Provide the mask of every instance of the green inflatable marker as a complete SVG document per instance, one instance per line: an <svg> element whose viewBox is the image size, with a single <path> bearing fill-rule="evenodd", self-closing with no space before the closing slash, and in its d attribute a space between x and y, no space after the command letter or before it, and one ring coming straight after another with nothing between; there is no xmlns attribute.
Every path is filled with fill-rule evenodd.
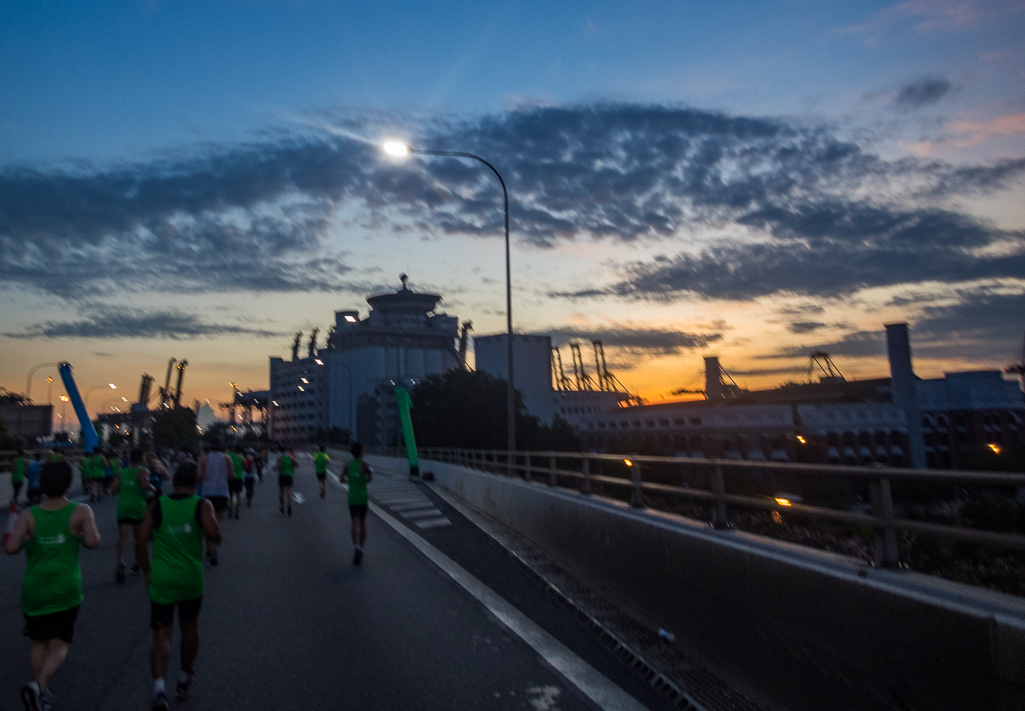
<svg viewBox="0 0 1025 711"><path fill-rule="evenodd" d="M395 390L398 408L410 469L410 477L419 477L419 463L410 412L412 405L410 396L406 388L402 386L396 386Z"/></svg>

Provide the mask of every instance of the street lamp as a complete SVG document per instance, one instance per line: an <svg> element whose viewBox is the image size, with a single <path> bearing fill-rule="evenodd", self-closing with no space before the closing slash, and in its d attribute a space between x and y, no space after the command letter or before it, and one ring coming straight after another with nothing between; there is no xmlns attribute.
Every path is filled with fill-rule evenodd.
<svg viewBox="0 0 1025 711"><path fill-rule="evenodd" d="M383 143L384 153L397 158L404 158L414 153L425 155L463 158L475 160L487 166L497 177L502 188L504 201L504 214L507 326L507 392L508 450L512 452L516 451L515 423L515 396L513 354L513 332L512 321L509 216L509 200L505 182L498 170L490 163L477 155L465 152L415 149L402 141L390 140Z"/></svg>
<svg viewBox="0 0 1025 711"><path fill-rule="evenodd" d="M35 374L40 368L47 367L55 367L59 365L58 363L38 363L30 368L27 376L26 385L26 397L31 398L32 379Z"/></svg>
<svg viewBox="0 0 1025 711"><path fill-rule="evenodd" d="M113 383L109 383L105 385L94 386L87 390L84 396L84 406L87 412L88 410L88 404L89 396L94 392L99 389L106 387L113 390L117 390L117 386Z"/></svg>

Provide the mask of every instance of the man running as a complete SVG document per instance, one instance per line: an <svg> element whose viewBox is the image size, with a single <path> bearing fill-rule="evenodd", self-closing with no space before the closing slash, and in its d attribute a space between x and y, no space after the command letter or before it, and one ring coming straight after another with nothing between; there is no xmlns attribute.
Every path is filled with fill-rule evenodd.
<svg viewBox="0 0 1025 711"><path fill-rule="evenodd" d="M363 557L363 548L366 538L366 517L369 499L367 485L372 481L373 473L368 464L363 460L364 452L362 444L357 442L352 445L351 452L354 459L348 463L340 476L340 481L348 484L348 501L351 519L351 536L354 547L353 563L359 566Z"/></svg>
<svg viewBox="0 0 1025 711"><path fill-rule="evenodd" d="M29 463L26 476L27 482L26 492L29 506L38 504L42 499L41 478L44 465L43 456L42 452L36 452L33 461Z"/></svg>
<svg viewBox="0 0 1025 711"><path fill-rule="evenodd" d="M327 465L329 461L329 455L325 452L326 447L323 444L319 446L319 451L313 456L316 476L320 491L320 496L323 500L326 496L326 485Z"/></svg>
<svg viewBox="0 0 1025 711"><path fill-rule="evenodd" d="M21 688L21 699L27 711L47 711L53 708L53 700L48 688L49 681L65 660L73 636L76 617L82 601L82 577L78 557L80 545L95 550L101 542L91 507L71 502L65 497L73 478L71 467L65 462L46 463L41 476L41 488L47 500L23 512L16 523L14 532L5 544L6 553L14 555L24 548L27 555L27 564L21 591L21 605L25 620L24 635L31 639L30 659L33 679Z"/></svg>
<svg viewBox="0 0 1025 711"><path fill-rule="evenodd" d="M198 465L198 477L203 489L203 494L212 504L218 525L223 522L224 513L227 509L229 492L228 479L234 476L234 466L232 460L224 451L224 444L217 440L211 446L211 450L200 458ZM219 536L217 542L207 538L207 557L211 565L218 565L217 545L220 540Z"/></svg>
<svg viewBox="0 0 1025 711"><path fill-rule="evenodd" d="M129 467L117 470L113 485L113 491L118 497L117 521L118 525L118 538L116 546L117 563L115 579L118 584L123 584L126 578L125 551L129 536L133 536L133 544L138 548L141 525L146 513L146 492L152 492L153 488L149 482L149 472L143 461L144 455L142 449L135 449L131 451ZM132 568L133 573L140 568L137 555Z"/></svg>
<svg viewBox="0 0 1025 711"><path fill-rule="evenodd" d="M287 502L287 515L292 516L292 492L294 484L294 470L297 465L297 461L288 450L282 447L280 453L277 464L279 489L279 501L281 513L285 513L286 500Z"/></svg>
<svg viewBox="0 0 1025 711"><path fill-rule="evenodd" d="M15 460L14 458L11 481L12 491L11 505L17 505L20 491L24 483L27 469L27 463L25 457L25 450L19 447Z"/></svg>
<svg viewBox="0 0 1025 711"><path fill-rule="evenodd" d="M90 459L89 469L90 477L91 501L99 501L104 497L105 489L104 485L106 472L108 463L99 446L93 448L93 453ZM83 474L85 472L83 459Z"/></svg>
<svg viewBox="0 0 1025 711"><path fill-rule="evenodd" d="M247 507L251 507L254 491L254 487L256 478L255 467L255 457L253 449L251 448L247 450L245 458L243 460L245 496L247 504Z"/></svg>
<svg viewBox="0 0 1025 711"><path fill-rule="evenodd" d="M176 469L173 479L173 494L158 498L144 518L137 544L137 557L144 572L151 604L151 625L153 636L150 656L152 677L154 681L152 710L165 711L168 707L165 679L170 657L170 646L173 635L174 610L177 606L181 642L180 646L181 668L176 694L178 699L187 699L195 676L194 665L199 646L198 619L203 597L203 576L202 551L204 537L209 545L221 542L221 530L211 501L195 495L199 468L195 462L184 462ZM147 542L152 532L153 538L153 557L150 563Z"/></svg>
<svg viewBox="0 0 1025 711"><path fill-rule="evenodd" d="M228 482L230 500L229 518L233 515L237 521L240 517L240 512L244 479L244 463L240 446L235 445L228 454L232 462L232 472L229 473Z"/></svg>

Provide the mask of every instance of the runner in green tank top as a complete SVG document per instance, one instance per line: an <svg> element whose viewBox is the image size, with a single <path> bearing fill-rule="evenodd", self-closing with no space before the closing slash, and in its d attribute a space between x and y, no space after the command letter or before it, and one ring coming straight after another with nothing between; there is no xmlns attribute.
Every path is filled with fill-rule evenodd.
<svg viewBox="0 0 1025 711"><path fill-rule="evenodd" d="M16 457L13 462L11 482L12 486L12 493L11 504L16 506L18 499L19 493L24 483L27 466L24 449L19 448Z"/></svg>
<svg viewBox="0 0 1025 711"><path fill-rule="evenodd" d="M30 709L49 707L53 703L47 683L64 661L73 638L75 619L83 598L78 552L81 545L93 550L99 546L100 538L90 506L70 502L65 496L73 477L71 467L65 462L51 462L44 466L40 482L43 493L48 497L42 504L33 506L21 514L10 537L4 544L6 553L14 555L24 548L27 555L27 564L21 592L21 605L25 620L24 634L31 639L30 662L34 679L21 688L21 701Z"/></svg>
<svg viewBox="0 0 1025 711"><path fill-rule="evenodd" d="M362 444L354 443L351 448L351 453L355 460L348 462L339 480L348 484L348 498L351 520L351 536L354 547L353 563L358 566L361 562L364 554L363 548L366 538L366 517L369 499L367 485L373 478L373 473L370 467L363 459L364 450Z"/></svg>
<svg viewBox="0 0 1025 711"><path fill-rule="evenodd" d="M82 470L82 475L84 479L87 470L86 460L89 461L88 465L90 500L94 502L102 499L104 495L104 482L105 472L107 465L107 460L102 454L99 447L94 447L92 457L83 457Z"/></svg>
<svg viewBox="0 0 1025 711"><path fill-rule="evenodd" d="M291 506L292 498L292 491L294 483L294 470L297 465L296 461L288 450L282 447L277 462L279 490L279 501L281 513L285 513L286 500L288 517L292 515L292 510Z"/></svg>
<svg viewBox="0 0 1025 711"><path fill-rule="evenodd" d="M213 543L221 542L221 531L212 503L195 495L199 469L194 461L185 461L178 466L173 479L173 494L159 497L144 518L137 541L137 557L144 571L151 604L151 625L153 636L150 659L154 685L152 709L160 711L168 708L165 680L173 634L174 611L177 606L181 638L181 672L177 686L177 698L186 699L195 678L194 665L199 646L198 621L204 589L202 559L204 538ZM147 545L151 532L153 536L153 559L150 563Z"/></svg>
<svg viewBox="0 0 1025 711"><path fill-rule="evenodd" d="M113 491L118 497L117 521L118 525L118 538L116 546L117 561L116 566L115 579L118 584L124 584L126 577L126 566L124 559L129 537L133 537L134 546L138 546L140 526L146 514L146 492L155 491L149 481L149 471L144 462L144 453L142 449L133 449L130 454L129 467L123 470L118 468L114 478ZM132 566L133 573L139 570L138 556Z"/></svg>
<svg viewBox="0 0 1025 711"><path fill-rule="evenodd" d="M326 447L322 444L313 456L314 465L316 477L318 481L320 496L323 500L326 496L326 484L327 466L330 458L326 451Z"/></svg>

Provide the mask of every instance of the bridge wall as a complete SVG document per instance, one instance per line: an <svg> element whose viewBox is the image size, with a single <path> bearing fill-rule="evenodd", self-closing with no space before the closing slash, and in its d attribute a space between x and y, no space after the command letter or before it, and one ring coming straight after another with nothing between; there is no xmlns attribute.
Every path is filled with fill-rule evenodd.
<svg viewBox="0 0 1025 711"><path fill-rule="evenodd" d="M788 709L1025 709L1025 601L908 572L882 571L866 567L862 562L734 531L716 531L699 522L657 512L633 510L615 502L432 461L421 461L421 471L432 471L438 483L473 507L507 525L547 551L556 560L626 606L654 628L663 627L676 633L682 651L691 648Z"/></svg>

